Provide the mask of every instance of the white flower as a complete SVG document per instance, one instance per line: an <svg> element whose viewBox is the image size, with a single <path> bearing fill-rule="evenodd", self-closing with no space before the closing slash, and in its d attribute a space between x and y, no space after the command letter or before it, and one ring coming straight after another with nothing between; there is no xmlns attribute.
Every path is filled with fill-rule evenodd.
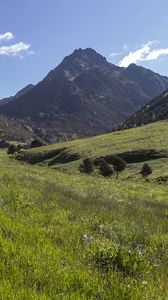
<svg viewBox="0 0 168 300"><path fill-rule="evenodd" d="M95 240L92 236L83 235L82 238L82 240L86 243L90 243Z"/></svg>

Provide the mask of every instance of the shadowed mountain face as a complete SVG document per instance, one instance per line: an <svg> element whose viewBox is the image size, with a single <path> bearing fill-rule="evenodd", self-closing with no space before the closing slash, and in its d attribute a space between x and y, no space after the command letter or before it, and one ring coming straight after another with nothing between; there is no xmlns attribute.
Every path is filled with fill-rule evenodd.
<svg viewBox="0 0 168 300"><path fill-rule="evenodd" d="M163 120L168 119L168 90L167 90L164 92L159 96L150 101L150 102L125 122L122 126L123 130L125 128L129 128L138 126L154 122Z"/></svg>
<svg viewBox="0 0 168 300"><path fill-rule="evenodd" d="M9 117L26 120L32 125L36 133L46 140L51 141L56 141L59 136L67 135L71 137L74 133L80 136L84 136L100 134L111 130L117 125L124 121L153 97L153 93L156 96L168 87L168 78L157 74L151 71L135 65L131 65L126 69L118 67L107 62L105 58L92 49L89 48L84 50L80 49L76 50L70 55L64 58L61 64L53 70L40 82L25 93L0 107L0 113Z"/></svg>
<svg viewBox="0 0 168 300"><path fill-rule="evenodd" d="M0 106L6 104L11 101L15 99L20 97L21 96L25 95L29 90L33 88L34 85L32 84L30 84L28 85L18 92L17 93L15 96L8 97L1 100L0 101Z"/></svg>

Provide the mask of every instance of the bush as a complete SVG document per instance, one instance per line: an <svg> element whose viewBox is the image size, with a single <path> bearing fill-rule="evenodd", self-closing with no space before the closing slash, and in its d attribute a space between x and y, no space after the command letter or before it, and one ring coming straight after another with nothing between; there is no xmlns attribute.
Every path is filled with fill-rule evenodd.
<svg viewBox="0 0 168 300"><path fill-rule="evenodd" d="M143 178L145 178L151 174L152 173L152 169L149 165L148 163L145 163L142 168L140 172L140 174L141 174Z"/></svg>
<svg viewBox="0 0 168 300"><path fill-rule="evenodd" d="M18 150L17 146L16 146L12 144L10 144L8 148L7 153L9 155L13 155L11 156L15 155L13 154L16 153Z"/></svg>
<svg viewBox="0 0 168 300"><path fill-rule="evenodd" d="M125 169L126 165L126 163L121 157L117 156L115 156L113 160L113 163L114 169L116 172L116 178L118 178L119 171L120 172L121 172Z"/></svg>
<svg viewBox="0 0 168 300"><path fill-rule="evenodd" d="M36 139L34 139L31 143L31 148L39 147L43 146L43 144L40 140Z"/></svg>
<svg viewBox="0 0 168 300"><path fill-rule="evenodd" d="M104 159L102 159L99 165L99 172L101 175L106 177L111 176L113 175L114 171L113 167L107 163Z"/></svg>
<svg viewBox="0 0 168 300"><path fill-rule="evenodd" d="M133 249L124 247L124 246L109 247L105 245L104 247L96 246L96 247L93 251L93 259L94 265L98 270L100 273L104 273L108 274L110 270L115 270L125 277L128 276L134 276L138 275L139 277L139 273L146 269L148 269L149 265L144 263L144 258L141 252L138 247L137 247Z"/></svg>
<svg viewBox="0 0 168 300"><path fill-rule="evenodd" d="M17 151L18 153L21 149L22 147L19 143L17 146Z"/></svg>
<svg viewBox="0 0 168 300"><path fill-rule="evenodd" d="M91 174L94 170L93 162L92 159L88 158L85 158L83 161L83 162L79 167L80 172L82 173L83 172L89 174Z"/></svg>

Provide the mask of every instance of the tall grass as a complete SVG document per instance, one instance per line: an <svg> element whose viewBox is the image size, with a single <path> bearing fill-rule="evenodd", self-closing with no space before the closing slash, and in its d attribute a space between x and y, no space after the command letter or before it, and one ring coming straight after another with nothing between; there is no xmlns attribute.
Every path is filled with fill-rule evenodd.
<svg viewBox="0 0 168 300"><path fill-rule="evenodd" d="M168 298L168 236L167 232L168 214L168 186L139 181L119 180L104 179L100 177L80 175L71 175L60 173L55 170L22 164L13 159L9 159L3 153L0 157L0 293L0 299L4 300L11 299L23 300L38 299L113 299L128 300L151 299L164 300Z"/></svg>

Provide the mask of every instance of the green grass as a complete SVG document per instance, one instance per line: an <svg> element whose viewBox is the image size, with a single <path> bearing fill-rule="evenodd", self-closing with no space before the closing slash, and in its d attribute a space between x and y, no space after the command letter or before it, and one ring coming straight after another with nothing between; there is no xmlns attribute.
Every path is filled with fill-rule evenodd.
<svg viewBox="0 0 168 300"><path fill-rule="evenodd" d="M168 120L159 122L136 128L107 134L95 137L81 139L79 140L55 144L43 147L32 149L24 152L18 156L18 159L34 164L34 163L38 163L44 166L50 165L51 168L56 168L60 171L79 174L79 165L84 157L90 157L95 159L101 156L111 155L121 153L128 151L143 150L148 150L153 149L157 151L166 151L168 154ZM149 162L153 169L153 174L149 177L155 179L161 175L166 176L168 175L168 158L161 158L156 160L151 160ZM122 173L122 178L131 178L136 180L140 177L139 173L143 163L128 164L126 170ZM77 160L73 160L75 155Z"/></svg>
<svg viewBox="0 0 168 300"><path fill-rule="evenodd" d="M77 168L80 160L62 165L57 169L42 166L25 164L8 157L3 150L0 154L0 293L0 300L29 300L34 299L53 300L57 299L118 300L168 300L168 236L167 232L168 224L168 185L142 181L135 173L132 179L128 179L130 172L136 173L142 163L129 165L117 181L114 177L106 179L96 174L90 176L79 174ZM94 158L104 154L126 151L130 146L132 150L143 147L161 150L167 150L166 135L167 121L152 125L144 126L144 137L151 131L147 138L148 144L141 143L143 127L135 129L136 133L132 130L111 134L104 136L76 141L68 143L73 153L79 153L83 157L91 151L91 144L95 149ZM149 163L156 167L155 176L161 175L163 170L167 175L167 158L162 158ZM29 157L45 150L49 152L65 145L60 144L29 151ZM152 131L154 136L152 145Z"/></svg>
<svg viewBox="0 0 168 300"><path fill-rule="evenodd" d="M40 148L41 149L35 148L29 152L33 154L31 155L38 153L42 151L49 152L61 148L66 147L74 153L79 153L82 157L87 155L88 156L95 157L112 153L118 153L131 150L144 149L167 149L168 143L168 138L167 134L168 126L168 120L159 122L135 128L102 135L73 141L60 143Z"/></svg>

